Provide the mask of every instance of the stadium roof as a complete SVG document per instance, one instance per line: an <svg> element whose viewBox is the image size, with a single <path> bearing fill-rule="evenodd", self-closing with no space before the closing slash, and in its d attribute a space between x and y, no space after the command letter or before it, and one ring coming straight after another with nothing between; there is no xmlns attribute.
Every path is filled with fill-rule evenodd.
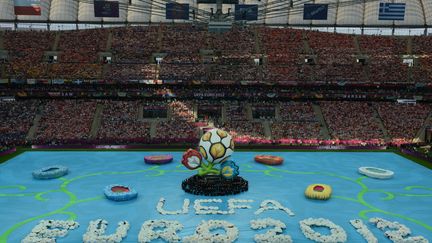
<svg viewBox="0 0 432 243"><path fill-rule="evenodd" d="M372 27L393 27L422 28L432 26L432 0L398 0L386 1L392 3L405 3L405 9L403 20L379 20L380 1L375 0L260 0L240 0L239 4L258 4L258 21L248 21L248 23L275 25L305 26ZM176 2L189 4L189 20L177 20L166 19L165 10L166 3L171 2L170 0L119 0L119 18L105 17L95 17L93 0L41 0L41 16L14 15L14 0L0 0L0 22L49 23L104 23L111 24L132 23L189 22L208 22L211 14L216 8L216 4L197 4L197 0L180 0ZM323 20L304 20L304 4L328 4L327 18ZM223 4L223 13L230 13L226 19L234 19L235 4Z"/></svg>

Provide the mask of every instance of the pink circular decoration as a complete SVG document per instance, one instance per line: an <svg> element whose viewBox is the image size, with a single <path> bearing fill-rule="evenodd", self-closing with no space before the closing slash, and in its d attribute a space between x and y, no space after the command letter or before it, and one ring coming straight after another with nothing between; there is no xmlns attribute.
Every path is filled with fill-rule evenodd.
<svg viewBox="0 0 432 243"><path fill-rule="evenodd" d="M171 162L173 160L173 156L171 155L156 155L152 156L145 156L144 158L144 162L148 164L165 164Z"/></svg>
<svg viewBox="0 0 432 243"><path fill-rule="evenodd" d="M130 189L128 187L122 186L115 186L111 188L111 191L115 193L121 193L130 192Z"/></svg>

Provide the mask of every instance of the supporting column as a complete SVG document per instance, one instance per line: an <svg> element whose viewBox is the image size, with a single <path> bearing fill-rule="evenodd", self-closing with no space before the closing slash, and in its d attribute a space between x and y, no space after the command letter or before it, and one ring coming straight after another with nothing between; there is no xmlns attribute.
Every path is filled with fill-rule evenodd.
<svg viewBox="0 0 432 243"><path fill-rule="evenodd" d="M374 105L371 105L374 113L374 117L376 121L378 124L378 126L381 130L384 136L384 141L386 142L390 142L391 140L390 136L386 128L385 127L384 123L381 116L380 115L377 109Z"/></svg>
<svg viewBox="0 0 432 243"><path fill-rule="evenodd" d="M227 119L226 120L227 116L227 104L224 104L222 108L221 115L221 119L222 123L225 123Z"/></svg>
<svg viewBox="0 0 432 243"><path fill-rule="evenodd" d="M106 52L111 52L112 43L113 39L113 36L111 30L110 32L109 30L108 35L106 46Z"/></svg>
<svg viewBox="0 0 432 243"><path fill-rule="evenodd" d="M155 138L157 133L157 126L159 122L160 121L154 120L150 123L150 136L151 138Z"/></svg>
<svg viewBox="0 0 432 243"><path fill-rule="evenodd" d="M312 106L313 109L317 119L321 126L321 130L320 132L323 138L324 137L326 139L331 139L331 137L329 129L322 113L322 111L318 103L313 103Z"/></svg>
<svg viewBox="0 0 432 243"><path fill-rule="evenodd" d="M265 137L268 139L272 139L271 129L269 121L265 120L267 121L263 121L262 123Z"/></svg>
<svg viewBox="0 0 432 243"><path fill-rule="evenodd" d="M4 38L3 37L4 31L0 31L0 50L4 50Z"/></svg>
<svg viewBox="0 0 432 243"><path fill-rule="evenodd" d="M424 142L425 138L426 129L428 126L428 125L432 123L432 112L430 112L428 116L425 120L422 126L417 133L415 138L414 138L413 142Z"/></svg>
<svg viewBox="0 0 432 243"><path fill-rule="evenodd" d="M43 113L44 108L41 104L41 106L39 106L35 116L33 120L33 123L28 132L26 138L27 141L29 141L33 140L37 132L39 125L39 123L42 117L42 113Z"/></svg>
<svg viewBox="0 0 432 243"><path fill-rule="evenodd" d="M59 43L61 37L61 33L59 30L57 33L56 31L55 39L52 47L52 51L57 51Z"/></svg>
<svg viewBox="0 0 432 243"><path fill-rule="evenodd" d="M246 118L250 121L254 119L253 117L251 104L249 103L245 103L244 106Z"/></svg>
<svg viewBox="0 0 432 243"><path fill-rule="evenodd" d="M92 124L90 134L90 138L96 138L101 125L102 119L102 114L104 109L104 105L102 104L97 104L95 113L94 115Z"/></svg>

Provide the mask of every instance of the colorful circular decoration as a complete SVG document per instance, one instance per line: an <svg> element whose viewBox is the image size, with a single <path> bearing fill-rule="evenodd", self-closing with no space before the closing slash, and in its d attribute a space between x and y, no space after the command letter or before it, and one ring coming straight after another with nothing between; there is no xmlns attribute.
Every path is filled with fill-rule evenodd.
<svg viewBox="0 0 432 243"><path fill-rule="evenodd" d="M138 194L135 190L128 186L124 185L116 184L111 184L113 185L109 185L104 188L104 193L106 197L107 198L114 201L125 201L130 200L136 198Z"/></svg>
<svg viewBox="0 0 432 243"><path fill-rule="evenodd" d="M150 164L166 164L172 161L173 160L173 156L171 155L156 155L152 156L145 156L144 159L145 163Z"/></svg>
<svg viewBox="0 0 432 243"><path fill-rule="evenodd" d="M324 200L328 200L331 196L332 190L331 186L324 184L312 184L308 186L305 191L305 196L308 198L313 199Z"/></svg>
<svg viewBox="0 0 432 243"><path fill-rule="evenodd" d="M200 167L201 167L202 159L202 155L198 151L191 149L189 149L183 154L181 163L187 168L191 170L194 170Z"/></svg>
<svg viewBox="0 0 432 243"><path fill-rule="evenodd" d="M233 161L229 160L222 163L220 167L220 171L222 176L227 179L231 179L239 175L239 167Z"/></svg>
<svg viewBox="0 0 432 243"><path fill-rule="evenodd" d="M367 176L372 178L381 179L389 179L393 177L394 173L393 171L388 170L380 168L374 167L360 167L358 170L359 173Z"/></svg>
<svg viewBox="0 0 432 243"><path fill-rule="evenodd" d="M60 165L52 165L54 166L50 166L42 168L38 170L33 171L32 174L35 179L52 179L61 177L67 174L68 174L68 168L64 166Z"/></svg>
<svg viewBox="0 0 432 243"><path fill-rule="evenodd" d="M282 157L270 155L258 155L254 157L254 158L256 162L268 165L281 165L283 162L284 161Z"/></svg>

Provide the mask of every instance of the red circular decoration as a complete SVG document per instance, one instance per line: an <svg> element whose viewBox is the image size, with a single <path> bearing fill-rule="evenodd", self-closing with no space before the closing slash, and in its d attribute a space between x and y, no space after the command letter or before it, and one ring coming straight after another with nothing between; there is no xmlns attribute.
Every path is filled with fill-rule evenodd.
<svg viewBox="0 0 432 243"><path fill-rule="evenodd" d="M189 169L192 170L199 168L201 164L202 159L202 155L197 151L192 149L188 149L183 155L182 160L183 161L181 161L184 166ZM195 158L200 162L196 164L190 164L189 161L190 163L189 159L193 157L197 157Z"/></svg>
<svg viewBox="0 0 432 243"><path fill-rule="evenodd" d="M127 187L119 186L115 186L111 188L111 191L117 193L130 192L130 189Z"/></svg>
<svg viewBox="0 0 432 243"><path fill-rule="evenodd" d="M313 187L313 190L319 192L325 191L324 190L325 188L324 187L320 185L317 185Z"/></svg>

